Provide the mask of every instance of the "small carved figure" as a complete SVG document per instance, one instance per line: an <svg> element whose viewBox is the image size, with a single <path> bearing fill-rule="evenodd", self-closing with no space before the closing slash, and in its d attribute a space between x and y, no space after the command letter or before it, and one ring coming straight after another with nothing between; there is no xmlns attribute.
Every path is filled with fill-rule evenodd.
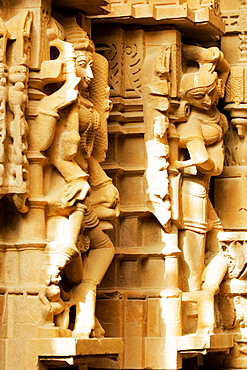
<svg viewBox="0 0 247 370"><path fill-rule="evenodd" d="M9 134L13 141L13 143L9 149L9 156L10 161L14 163L19 165L23 165L26 159L23 154L26 150L25 145L25 138L27 134L27 125L24 114L24 106L27 101L27 95L25 92L25 83L27 79L27 70L25 66L19 66L10 68L9 75L9 80L14 85L9 87L9 108L13 115L13 118L9 125Z"/></svg>
<svg viewBox="0 0 247 370"><path fill-rule="evenodd" d="M27 157L27 135L28 129L25 117L25 110L27 103L27 90L29 71L29 60L27 52L30 45L30 36L32 20L32 13L26 10L6 23L0 18L0 33L1 37L0 46L0 199L6 195L10 195L15 205L20 212L25 213L28 211L26 200L29 195L29 167ZM7 40L12 39L11 48Z"/></svg>
<svg viewBox="0 0 247 370"><path fill-rule="evenodd" d="M4 168L5 154L4 145L6 137L6 103L8 98L7 87L7 77L8 75L7 70L7 66L3 63L1 61L0 66L0 186L4 185L3 184L4 176Z"/></svg>
<svg viewBox="0 0 247 370"><path fill-rule="evenodd" d="M111 262L114 255L114 247L108 236L102 229L99 218L108 220L115 217L118 200L118 192L93 155L95 144L100 142L96 137L102 126L106 128L104 120L109 112L109 101L106 95L106 102L101 105L103 111L96 111L94 102L90 101L90 84L93 78L92 65L95 59L99 60L101 56L96 56L93 44L85 32L77 24L74 18L64 19L66 42L56 39L52 44L60 50L66 66L66 80L63 86L49 96L41 100L39 110L41 114L38 118L40 125L46 128L44 135L46 144L42 144L50 163L46 171L46 198L48 202L47 213L47 235L48 243L46 249L47 262L42 271L42 275L46 288L42 296L42 301L48 301L57 325L64 329L68 328L69 323L68 316L70 306L74 305L77 309L73 331L73 336L87 337L95 335L95 319L96 287L101 281ZM97 158L103 159L107 145L104 143L101 148L97 147ZM103 78L103 90L108 92L106 69ZM66 53L65 49L70 51L67 54L68 58L66 63ZM60 292L55 288L59 286Z"/></svg>

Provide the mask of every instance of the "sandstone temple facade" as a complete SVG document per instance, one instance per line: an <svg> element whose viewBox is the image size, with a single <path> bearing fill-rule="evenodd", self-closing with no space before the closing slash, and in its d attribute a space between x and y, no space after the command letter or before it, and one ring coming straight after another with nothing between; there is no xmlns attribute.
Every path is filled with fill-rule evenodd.
<svg viewBox="0 0 247 370"><path fill-rule="evenodd" d="M36 370L59 369L84 370L101 369L220 370L247 369L247 0L0 0L0 370Z"/></svg>

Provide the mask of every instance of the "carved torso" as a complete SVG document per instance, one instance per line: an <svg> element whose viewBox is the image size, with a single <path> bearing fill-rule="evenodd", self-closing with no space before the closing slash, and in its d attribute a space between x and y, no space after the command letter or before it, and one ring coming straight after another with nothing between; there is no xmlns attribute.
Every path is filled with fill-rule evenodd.
<svg viewBox="0 0 247 370"><path fill-rule="evenodd" d="M192 140L203 140L206 146L211 145L221 139L222 135L222 129L219 124L220 120L220 113L217 108L213 108L211 113L204 113L200 111L193 109L189 118L187 122L179 124L177 127L178 132L180 136L179 146L182 148L186 148L187 143Z"/></svg>

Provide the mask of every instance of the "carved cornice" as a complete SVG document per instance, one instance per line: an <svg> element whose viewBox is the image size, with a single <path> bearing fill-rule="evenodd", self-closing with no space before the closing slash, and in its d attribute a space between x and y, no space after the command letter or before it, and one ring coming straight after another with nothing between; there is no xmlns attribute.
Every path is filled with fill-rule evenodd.
<svg viewBox="0 0 247 370"><path fill-rule="evenodd" d="M148 26L155 25L162 25L166 24L173 25L176 27L189 37L195 37L195 31L197 38L203 40L207 34L207 39L211 37L214 38L218 35L222 35L225 31L225 25L220 16L219 6L217 1L213 2L208 2L196 7L193 3L188 1L184 3L180 1L175 0L168 3L163 0L158 3L153 0L147 0L149 1L140 0L137 5L136 2L132 0L125 1L123 0L118 0L111 3L111 12L107 15L100 15L93 18L94 22L111 22L134 24L136 23Z"/></svg>
<svg viewBox="0 0 247 370"><path fill-rule="evenodd" d="M108 14L110 11L110 1L106 0L71 0L70 1L66 0L52 0L52 5L55 7L60 8L75 9L83 11L84 14L90 16L95 15L99 15Z"/></svg>

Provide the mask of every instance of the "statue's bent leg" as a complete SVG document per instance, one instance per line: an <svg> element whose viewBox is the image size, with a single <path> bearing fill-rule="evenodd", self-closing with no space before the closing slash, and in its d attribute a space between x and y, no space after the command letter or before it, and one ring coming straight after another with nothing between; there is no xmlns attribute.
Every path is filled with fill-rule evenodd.
<svg viewBox="0 0 247 370"><path fill-rule="evenodd" d="M183 278L183 291L196 291L201 289L202 280L202 276L204 268L205 248L205 234L203 234L189 230L179 230L179 246L182 251L181 260L181 266Z"/></svg>
<svg viewBox="0 0 247 370"><path fill-rule="evenodd" d="M96 293L96 289L102 280L114 256L114 247L108 236L102 231L99 225L91 229L87 229L85 233L90 237L91 247L84 272L83 281L73 289L73 296L76 306L76 317L73 335L83 337L89 337L91 333L95 328L95 315Z"/></svg>
<svg viewBox="0 0 247 370"><path fill-rule="evenodd" d="M215 326L214 303L214 297L219 291L220 284L224 277L227 270L228 264L227 258L222 254L218 252L212 259L206 267L204 272L202 288L202 294L201 298L198 303L198 332L203 333L213 333Z"/></svg>
<svg viewBox="0 0 247 370"><path fill-rule="evenodd" d="M74 211L67 217L58 215L54 217L50 217L47 222L47 234L48 243L46 249L47 261L48 267L49 265L48 272L50 270L60 276L61 272L70 261L80 254L76 244L83 220L85 208L85 206L79 203L78 203ZM49 275L47 278L49 279Z"/></svg>
<svg viewBox="0 0 247 370"><path fill-rule="evenodd" d="M66 328L69 314L69 306L72 303L61 303L63 302L60 295L61 291L60 283L62 273L67 265L71 263L74 259L79 260L80 256L76 243L81 227L83 221L85 206L78 204L73 212L69 216L61 215L55 215L48 218L47 225L47 238L48 242L45 251L46 260L40 272L42 281L45 284L46 288L41 291L40 298L45 305L46 303L45 316L50 317L50 320L45 321L53 321L53 317L55 314L57 326L64 328ZM77 269L82 277L82 271Z"/></svg>

